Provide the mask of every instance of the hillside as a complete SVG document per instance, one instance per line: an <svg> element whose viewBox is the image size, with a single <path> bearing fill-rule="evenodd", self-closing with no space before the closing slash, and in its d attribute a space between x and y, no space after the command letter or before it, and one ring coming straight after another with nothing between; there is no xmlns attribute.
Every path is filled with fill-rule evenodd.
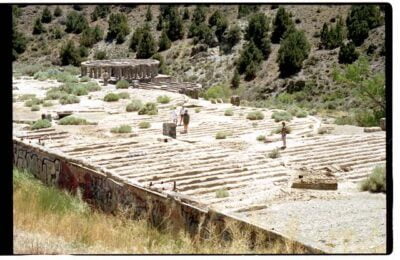
<svg viewBox="0 0 400 260"><path fill-rule="evenodd" d="M333 80L333 72L337 69L346 67L338 62L339 47L331 49L323 49L319 47L321 40L320 33L324 23L334 26L341 17L344 22L350 11L351 5L282 5L290 15L290 19L297 30L304 31L306 38L310 45L310 52L302 64L301 70L292 75L281 78L278 61L278 51L282 44L272 43L269 57L256 65L254 78L246 81L244 73L240 77L240 87L233 92L248 100L254 100L267 99L294 87L296 91L308 86L313 89L312 96L307 93L301 95L309 96L308 101L322 103L333 100L327 95L336 95L336 92L342 92L345 97L342 101L329 105L321 105L322 109L330 109L334 107L340 110L349 110L348 104L355 103L349 91L339 89L344 87ZM73 40L78 47L81 34L65 33L67 15L73 11L83 15L91 28L98 26L103 32L103 38L91 47L87 48L87 56L82 59L95 59L96 53L103 51L108 58L135 58L137 54L129 48L131 39L137 28L142 27L146 22L146 16L149 6L152 16L152 20L147 22L156 44L161 36L161 31L157 30L158 18L160 14L160 5L110 5L109 13L103 18L99 17L94 22L91 16L97 5L82 5L78 6L66 5L59 6L63 13L58 17L53 16L51 23L42 23L45 31L37 35L32 34L35 19L42 16L45 6L39 5L25 5L18 8L19 17L15 19L16 29L28 39L25 52L20 54L15 64L29 64L60 65L60 49L69 40ZM227 30L238 24L241 31L241 40L227 53L222 51L219 43L215 46L208 44L194 44L194 37L189 38L189 32L194 14L198 13L197 5L181 5L179 9L179 15L183 16L184 11L188 11L189 19L183 19L183 29L185 33L183 38L173 41L169 49L159 52L164 58L166 66L162 72L172 75L179 81L188 81L200 83L206 88L217 85L229 86L235 71L235 65L247 42L244 36L253 12L247 15L238 16L239 5L208 5L204 11L206 24L212 14L219 9L228 22ZM385 39L385 23L369 30L368 36L362 44L356 48L360 55L366 57L373 73L384 73L385 69L384 43ZM127 23L130 30L123 43L117 44L115 40L111 41L105 40L109 27L108 19L112 13L123 13L127 18ZM277 5L259 5L257 11L266 15L269 29L267 33L269 38L274 28L273 22L279 9ZM48 9L54 14L56 6L48 5ZM55 39L54 35L56 30L61 31L61 35ZM383 17L382 7L380 11Z"/></svg>

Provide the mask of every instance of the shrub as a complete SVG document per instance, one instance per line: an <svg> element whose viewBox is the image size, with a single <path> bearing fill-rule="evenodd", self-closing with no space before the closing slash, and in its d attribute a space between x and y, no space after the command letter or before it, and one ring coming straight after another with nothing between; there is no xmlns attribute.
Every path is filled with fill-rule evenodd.
<svg viewBox="0 0 400 260"><path fill-rule="evenodd" d="M91 80L90 77L86 76L82 76L84 77L81 77L80 82L87 82Z"/></svg>
<svg viewBox="0 0 400 260"><path fill-rule="evenodd" d="M51 122L50 121L46 119L41 119L43 120L38 120L34 122L34 123L31 127L30 126L31 130L35 130L44 128L48 128L52 126Z"/></svg>
<svg viewBox="0 0 400 260"><path fill-rule="evenodd" d="M272 131L270 132L273 134L280 134L282 129L282 128L283 127L279 126ZM291 127L286 125L285 127L286 129L286 133L289 134L292 132L292 128Z"/></svg>
<svg viewBox="0 0 400 260"><path fill-rule="evenodd" d="M92 13L91 14L91 19L92 21L96 21L98 18L98 17L102 18L106 18L110 11L110 6L106 5L96 5L96 7Z"/></svg>
<svg viewBox="0 0 400 260"><path fill-rule="evenodd" d="M36 94L22 94L24 95L19 96L18 100L21 101L25 101L36 97Z"/></svg>
<svg viewBox="0 0 400 260"><path fill-rule="evenodd" d="M363 191L378 192L382 192L386 193L386 167L387 166L384 165L380 166L376 166L373 170L372 174L365 180L361 183L361 190Z"/></svg>
<svg viewBox="0 0 400 260"><path fill-rule="evenodd" d="M60 17L62 15L62 11L60 7L58 6L57 6L54 11L54 16L56 17Z"/></svg>
<svg viewBox="0 0 400 260"><path fill-rule="evenodd" d="M24 34L18 31L15 25L13 25L12 32L12 46L13 60L15 60L17 59L19 54L23 53L26 49L26 46L28 41Z"/></svg>
<svg viewBox="0 0 400 260"><path fill-rule="evenodd" d="M225 116L233 116L233 110L229 108L230 109L226 109L224 113Z"/></svg>
<svg viewBox="0 0 400 260"><path fill-rule="evenodd" d="M113 128L111 130L112 133L131 133L132 131L132 130L131 126L127 125L121 125L121 126Z"/></svg>
<svg viewBox="0 0 400 260"><path fill-rule="evenodd" d="M26 107L31 107L35 105L38 105L42 103L42 100L35 97L31 98L31 99L26 101L25 104Z"/></svg>
<svg viewBox="0 0 400 260"><path fill-rule="evenodd" d="M255 111L248 113L246 118L250 120L260 120L264 119L264 114L260 111Z"/></svg>
<svg viewBox="0 0 400 260"><path fill-rule="evenodd" d="M308 115L307 111L303 110L299 110L296 114L296 117L302 118L303 117L307 117Z"/></svg>
<svg viewBox="0 0 400 260"><path fill-rule="evenodd" d="M322 135L328 133L329 133L329 132L328 128L324 127L320 127L318 130L318 134Z"/></svg>
<svg viewBox="0 0 400 260"><path fill-rule="evenodd" d="M126 106L126 111L129 112L139 111L143 106L142 102L139 100L134 99L131 103Z"/></svg>
<svg viewBox="0 0 400 260"><path fill-rule="evenodd" d="M225 99L229 98L231 96L232 92L230 88L224 85L218 85L209 88L204 92L203 97L207 100L220 98Z"/></svg>
<svg viewBox="0 0 400 260"><path fill-rule="evenodd" d="M125 41L125 36L129 34L130 33L130 29L127 22L127 18L124 14L120 13L115 14L113 13L109 16L108 25L109 23L107 38L109 40L117 39L117 43L121 43Z"/></svg>
<svg viewBox="0 0 400 260"><path fill-rule="evenodd" d="M159 48L158 51L163 51L169 49L171 46L171 41L168 37L168 36L164 29L159 40L158 44Z"/></svg>
<svg viewBox="0 0 400 260"><path fill-rule="evenodd" d="M138 48L139 42L141 41L143 33L144 28L142 27L138 27L132 35L130 42L129 48L133 51L136 52Z"/></svg>
<svg viewBox="0 0 400 260"><path fill-rule="evenodd" d="M61 61L62 65L73 65L77 66L80 65L81 59L78 48L76 48L74 42L71 40L70 40L62 46L60 52L59 56Z"/></svg>
<svg viewBox="0 0 400 260"><path fill-rule="evenodd" d="M227 139L225 138L232 135L232 133L228 131L227 131L219 131L218 133L217 131L215 138L218 139Z"/></svg>
<svg viewBox="0 0 400 260"><path fill-rule="evenodd" d="M80 100L77 96L71 95L63 95L59 100L60 104L64 105L67 104L79 103L80 101Z"/></svg>
<svg viewBox="0 0 400 260"><path fill-rule="evenodd" d="M269 26L269 22L265 14L261 13L258 13L251 16L249 22L248 26L246 30L245 38L246 40L254 42L255 46L262 52L264 60L265 59L267 59L271 51L271 46L270 40L268 36Z"/></svg>
<svg viewBox="0 0 400 260"><path fill-rule="evenodd" d="M223 188L216 191L216 198L222 198L229 197L229 192L225 189Z"/></svg>
<svg viewBox="0 0 400 260"><path fill-rule="evenodd" d="M224 52L230 52L233 47L238 43L240 42L241 38L241 30L239 26L237 25L233 25L232 27L231 25L225 37L222 38L222 44L223 42L222 48Z"/></svg>
<svg viewBox="0 0 400 260"><path fill-rule="evenodd" d="M254 13L258 11L260 6L258 5L244 4L246 5L238 5L238 18L242 18L252 13Z"/></svg>
<svg viewBox="0 0 400 260"><path fill-rule="evenodd" d="M171 100L169 96L165 95L161 96L158 96L157 98L157 102L162 104L166 104L170 102L170 100Z"/></svg>
<svg viewBox="0 0 400 260"><path fill-rule="evenodd" d="M104 97L104 101L109 102L113 102L118 101L120 97L119 96L118 94L113 93L109 93Z"/></svg>
<svg viewBox="0 0 400 260"><path fill-rule="evenodd" d="M350 64L357 60L359 55L360 54L356 51L354 43L350 42L349 43L341 45L338 58L339 62L339 63L346 64Z"/></svg>
<svg viewBox="0 0 400 260"><path fill-rule="evenodd" d="M277 12L277 13L273 22L273 25L274 29L271 36L271 41L274 43L279 43L284 34L286 33L291 26L294 26L292 21L289 15L283 7L280 7Z"/></svg>
<svg viewBox="0 0 400 260"><path fill-rule="evenodd" d="M274 159L280 157L280 152L278 148L274 149L268 154L268 157Z"/></svg>
<svg viewBox="0 0 400 260"><path fill-rule="evenodd" d="M245 45L243 50L242 50L240 55L236 63L237 71L241 74L245 73L248 67L253 63L255 65L259 65L262 61L263 58L262 53L255 45L252 40L249 43Z"/></svg>
<svg viewBox="0 0 400 260"><path fill-rule="evenodd" d="M116 88L119 89L125 89L129 88L129 82L127 80L121 79L123 80L119 80L116 85Z"/></svg>
<svg viewBox="0 0 400 260"><path fill-rule="evenodd" d="M333 49L339 47L342 43L345 37L345 30L343 20L342 21L341 17L334 27L333 26L328 28L328 26L325 22L324 24L320 34L321 40L321 45L325 48L329 49Z"/></svg>
<svg viewBox="0 0 400 260"><path fill-rule="evenodd" d="M37 34L41 34L41 33L46 31L45 28L44 28L40 18L37 18L35 21L33 29L32 34L36 35Z"/></svg>
<svg viewBox="0 0 400 260"><path fill-rule="evenodd" d="M42 13L41 20L42 23L50 23L52 19L53 18L51 13L47 6L46 6Z"/></svg>
<svg viewBox="0 0 400 260"><path fill-rule="evenodd" d="M84 15L79 13L75 11L70 11L72 12L68 13L66 23L66 27L65 31L68 33L72 33L79 34L88 27L88 23Z"/></svg>
<svg viewBox="0 0 400 260"><path fill-rule="evenodd" d="M42 105L44 106L42 107L50 107L54 105L53 103L49 101L45 101L45 103L44 101Z"/></svg>
<svg viewBox="0 0 400 260"><path fill-rule="evenodd" d="M289 121L292 120L292 115L289 113L285 111L280 111L282 112L273 112L272 116L270 117L275 120L275 122L285 121Z"/></svg>
<svg viewBox="0 0 400 260"><path fill-rule="evenodd" d="M86 125L91 124L85 119L72 116L68 116L61 119L59 122L60 125Z"/></svg>
<svg viewBox="0 0 400 260"><path fill-rule="evenodd" d="M195 108L195 113L199 113L200 112L200 108Z"/></svg>
<svg viewBox="0 0 400 260"><path fill-rule="evenodd" d="M96 51L94 55L94 58L98 60L101 60L108 59L107 54L105 51Z"/></svg>
<svg viewBox="0 0 400 260"><path fill-rule="evenodd" d="M238 70L236 69L233 76L231 80L231 87L236 89L237 88L239 87L240 83L240 76Z"/></svg>
<svg viewBox="0 0 400 260"><path fill-rule="evenodd" d="M301 70L303 61L308 57L310 50L310 45L303 31L291 30L293 31L288 32L287 36L282 40L280 47L278 51L278 59L281 76L286 77L294 74Z"/></svg>
<svg viewBox="0 0 400 260"><path fill-rule="evenodd" d="M68 95L68 93L64 91L62 91L57 88L53 88L49 90L46 93L46 99L55 100L56 100Z"/></svg>
<svg viewBox="0 0 400 260"><path fill-rule="evenodd" d="M39 111L40 110L40 106L38 105L32 105L31 107L31 111Z"/></svg>
<svg viewBox="0 0 400 260"><path fill-rule="evenodd" d="M120 99L129 99L130 98L130 94L127 92L122 92L118 94Z"/></svg>
<svg viewBox="0 0 400 260"><path fill-rule="evenodd" d="M152 20L153 16L151 10L150 5L149 5L146 12L146 21L149 22Z"/></svg>
<svg viewBox="0 0 400 260"><path fill-rule="evenodd" d="M260 135L258 136L257 136L256 140L262 142L264 142L266 139L265 135Z"/></svg>
<svg viewBox="0 0 400 260"><path fill-rule="evenodd" d="M146 25L142 30L142 33L141 38L138 44L137 49L136 57L145 59L149 58L156 53L156 43L152 34L151 31L150 27Z"/></svg>
<svg viewBox="0 0 400 260"><path fill-rule="evenodd" d="M158 114L157 104L155 103L149 102L145 104L138 112L139 115L154 115Z"/></svg>
<svg viewBox="0 0 400 260"><path fill-rule="evenodd" d="M144 129L146 129L151 127L151 124L149 122L143 121L139 123L139 128Z"/></svg>
<svg viewBox="0 0 400 260"><path fill-rule="evenodd" d="M103 36L103 32L97 24L94 28L86 28L82 33L80 39L80 44L86 47L91 47L96 43L102 40Z"/></svg>
<svg viewBox="0 0 400 260"><path fill-rule="evenodd" d="M83 86L77 86L73 87L71 95L72 94L77 96L81 96L88 95L88 93L87 89Z"/></svg>
<svg viewBox="0 0 400 260"><path fill-rule="evenodd" d="M157 53L153 55L152 58L157 60L161 63L159 63L158 72L161 74L168 74L169 71L165 63L164 58L160 53Z"/></svg>

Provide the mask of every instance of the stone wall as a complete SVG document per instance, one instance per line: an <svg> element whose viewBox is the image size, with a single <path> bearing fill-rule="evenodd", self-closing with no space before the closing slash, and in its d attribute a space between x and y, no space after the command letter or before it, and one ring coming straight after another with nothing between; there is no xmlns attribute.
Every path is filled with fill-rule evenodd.
<svg viewBox="0 0 400 260"><path fill-rule="evenodd" d="M47 151L45 147L39 145L26 143L15 137L13 143L13 162L15 167L27 169L45 184L54 185L75 194L79 189L85 201L107 212L113 212L122 208L127 209L131 217L146 216L155 227L161 227L168 223L176 230L183 228L192 236L199 234L202 238L207 238L211 225L216 232L220 232L223 239L230 239L231 235L227 228L227 223L243 228L249 232L256 233L263 236L267 243L274 240L289 241L311 253L323 253L322 251L289 239L278 233L269 231L236 217L218 212L198 203L183 195L176 193L164 194L141 186L135 183L128 183L109 172L106 172L102 169L94 169L89 165L64 156L54 151Z"/></svg>

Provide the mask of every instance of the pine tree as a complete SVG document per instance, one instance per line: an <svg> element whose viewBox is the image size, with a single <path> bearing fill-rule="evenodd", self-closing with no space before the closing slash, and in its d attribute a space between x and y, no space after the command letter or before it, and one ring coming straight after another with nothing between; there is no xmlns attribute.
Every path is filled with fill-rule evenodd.
<svg viewBox="0 0 400 260"><path fill-rule="evenodd" d="M146 16L146 21L150 22L151 20L152 22L152 18L153 18L150 6L150 4L147 9Z"/></svg>
<svg viewBox="0 0 400 260"><path fill-rule="evenodd" d="M168 36L164 29L159 40L159 51L163 51L169 49L171 46L171 41L168 37Z"/></svg>
<svg viewBox="0 0 400 260"><path fill-rule="evenodd" d="M268 20L266 16L262 13L258 13L250 17L248 26L246 29L245 39L251 41L253 41L259 50L260 49L263 54L264 58L267 59L271 51L270 40L268 36L269 26Z"/></svg>
<svg viewBox="0 0 400 260"><path fill-rule="evenodd" d="M329 33L329 29L327 23L325 23L324 22L323 27L320 33L320 37L321 45L324 47L326 47L328 42Z"/></svg>
<svg viewBox="0 0 400 260"><path fill-rule="evenodd" d="M183 20L189 20L190 18L190 14L188 8L186 8L184 9Z"/></svg>
<svg viewBox="0 0 400 260"><path fill-rule="evenodd" d="M257 48L253 41L250 41L249 43L245 45L237 62L237 69L240 74L242 74L246 72L247 68L250 64L252 61L256 64L260 64L261 63L263 59L263 55L261 51Z"/></svg>
<svg viewBox="0 0 400 260"><path fill-rule="evenodd" d="M107 37L108 40L112 40L116 38L117 39L117 43L121 43L125 40L125 36L129 34L130 30L130 29L127 22L127 17L122 13L118 13L116 14L112 13L109 18L108 23L109 23L109 27Z"/></svg>
<svg viewBox="0 0 400 260"><path fill-rule="evenodd" d="M142 27L138 27L133 34L131 38L130 45L130 49L135 52L137 51L137 48L142 37L143 33L143 29Z"/></svg>
<svg viewBox="0 0 400 260"><path fill-rule="evenodd" d="M274 30L271 36L271 41L274 43L278 43L282 40L281 39L290 26L294 26L293 22L290 17L290 14L286 12L286 10L282 7L281 6L278 10L273 23Z"/></svg>
<svg viewBox="0 0 400 260"><path fill-rule="evenodd" d="M339 55L338 57L339 63L346 64L350 64L357 60L359 56L359 53L356 51L355 46L353 42L349 42L348 44L342 44L340 48Z"/></svg>
<svg viewBox="0 0 400 260"><path fill-rule="evenodd" d="M88 23L84 15L79 13L75 11L71 11L67 16L66 27L65 31L68 33L72 33L79 34L85 29L88 27Z"/></svg>
<svg viewBox="0 0 400 260"><path fill-rule="evenodd" d="M61 16L62 15L62 11L60 7L58 6L57 6L54 11L54 16L57 17Z"/></svg>
<svg viewBox="0 0 400 260"><path fill-rule="evenodd" d="M150 28L147 24L143 29L143 31L141 39L139 43L137 52L136 57L138 58L142 58L146 59L151 57L152 55L156 53L156 43L151 33Z"/></svg>
<svg viewBox="0 0 400 260"><path fill-rule="evenodd" d="M75 46L73 41L71 40L68 41L68 42L61 47L60 54L60 58L62 65L75 65L75 66L79 65L81 59L80 58L79 51Z"/></svg>
<svg viewBox="0 0 400 260"><path fill-rule="evenodd" d="M170 9L170 13L169 14L166 18L167 19L166 32L170 40L173 41L184 38L184 27L182 19L179 14L178 9L175 7Z"/></svg>
<svg viewBox="0 0 400 260"><path fill-rule="evenodd" d="M303 31L294 30L290 33L282 40L280 48L278 51L278 59L281 76L285 77L296 73L301 70L303 61L308 57L310 50L310 45Z"/></svg>
<svg viewBox="0 0 400 260"><path fill-rule="evenodd" d="M51 13L47 6L45 6L47 7L43 10L41 20L42 23L50 23L52 21L52 17L53 18Z"/></svg>
<svg viewBox="0 0 400 260"><path fill-rule="evenodd" d="M45 28L44 28L40 18L37 18L35 21L32 34L41 34L41 33L46 31Z"/></svg>

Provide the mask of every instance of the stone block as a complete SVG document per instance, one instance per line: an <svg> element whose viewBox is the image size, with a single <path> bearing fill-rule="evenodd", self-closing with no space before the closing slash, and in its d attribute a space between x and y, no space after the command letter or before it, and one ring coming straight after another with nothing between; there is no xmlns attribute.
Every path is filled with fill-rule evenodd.
<svg viewBox="0 0 400 260"><path fill-rule="evenodd" d="M309 189L326 190L337 190L338 185L336 177L329 171L302 170L296 172L293 178L291 188Z"/></svg>
<svg viewBox="0 0 400 260"><path fill-rule="evenodd" d="M230 100L232 105L239 106L240 106L240 97L238 96L231 96L231 99Z"/></svg>
<svg viewBox="0 0 400 260"><path fill-rule="evenodd" d="M176 138L176 127L175 123L163 123L163 135L169 136L173 138Z"/></svg>
<svg viewBox="0 0 400 260"><path fill-rule="evenodd" d="M386 119L385 118L381 118L380 121L380 126L383 131L386 131Z"/></svg>
<svg viewBox="0 0 400 260"><path fill-rule="evenodd" d="M377 132L382 130L381 127L365 127L364 130L364 132L368 133L373 132Z"/></svg>

